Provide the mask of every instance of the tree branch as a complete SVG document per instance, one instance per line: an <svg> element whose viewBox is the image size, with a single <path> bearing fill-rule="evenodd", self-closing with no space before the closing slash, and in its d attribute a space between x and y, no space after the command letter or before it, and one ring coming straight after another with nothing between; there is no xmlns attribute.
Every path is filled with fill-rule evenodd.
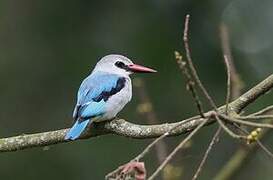
<svg viewBox="0 0 273 180"><path fill-rule="evenodd" d="M223 180L227 180L232 179L239 170L246 162L250 157L251 154L255 153L258 149L259 145L258 140L257 143L253 143L247 146L242 146L234 152L232 157L230 159L224 166L224 167L220 169L220 170L213 179L214 180L219 180L219 179ZM265 139L269 132L273 132L268 130L270 129L263 129L262 133L259 135L259 139Z"/></svg>
<svg viewBox="0 0 273 180"><path fill-rule="evenodd" d="M175 123L155 125L139 125L128 122L122 119L117 119L110 121L92 124L89 131L82 136L81 139L85 139L97 136L108 134L115 134L128 137L142 139L159 137L161 135L167 132L174 127L181 123L184 123L174 130L170 132L170 136L180 135L191 131L197 127L203 120L200 116L196 116L191 118L184 120ZM59 143L70 142L63 139L68 129L61 129L61 130L25 135L21 135L13 137L5 138L0 139L0 152L8 152L20 150L35 147L41 147ZM241 96L229 104L230 111L233 113L240 113L240 111L254 101L259 97L272 89L273 85L273 74L272 74L257 85ZM220 114L225 112L225 106L223 106L218 109ZM212 119L207 122L206 125L210 124L216 121Z"/></svg>
<svg viewBox="0 0 273 180"><path fill-rule="evenodd" d="M223 55L226 56L229 61L230 69L230 78L232 86L231 87L231 99L234 99L240 96L241 94L241 92L244 86L244 84L241 78L236 69L233 59L231 51L231 47L229 37L229 31L227 26L225 23L221 23L220 26L220 38L222 47Z"/></svg>
<svg viewBox="0 0 273 180"><path fill-rule="evenodd" d="M259 97L269 91L273 88L273 74L271 74L271 75L254 87L238 98L231 103L230 104L231 111L239 112L247 106L254 101Z"/></svg>

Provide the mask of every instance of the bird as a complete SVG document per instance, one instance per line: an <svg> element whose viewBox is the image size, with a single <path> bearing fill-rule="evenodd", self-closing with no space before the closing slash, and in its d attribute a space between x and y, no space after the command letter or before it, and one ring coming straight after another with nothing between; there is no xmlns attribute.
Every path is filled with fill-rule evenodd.
<svg viewBox="0 0 273 180"><path fill-rule="evenodd" d="M73 114L74 124L68 131L65 136L65 140L75 140L79 138L91 123L114 119L117 115L132 98L132 84L131 80L129 76L134 73L153 73L157 72L156 70L143 66L135 64L128 58L122 55L116 54L111 54L105 56L99 60L90 75L83 80L79 88L77 95L77 102L74 109Z"/></svg>

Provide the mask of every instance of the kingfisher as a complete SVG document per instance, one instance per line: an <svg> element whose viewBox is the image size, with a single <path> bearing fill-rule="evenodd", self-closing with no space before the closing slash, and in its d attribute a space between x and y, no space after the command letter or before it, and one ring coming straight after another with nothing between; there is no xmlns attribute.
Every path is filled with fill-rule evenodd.
<svg viewBox="0 0 273 180"><path fill-rule="evenodd" d="M78 91L77 98L77 102L74 109L73 113L74 125L70 128L65 137L65 140L73 140L78 139L91 123L96 122L107 120L110 120L116 117L117 115L132 98L132 84L131 80L129 76L134 73L154 73L158 71L150 68L135 64L128 58L124 56L115 54L111 54L103 57L97 64L89 76L83 80Z"/></svg>

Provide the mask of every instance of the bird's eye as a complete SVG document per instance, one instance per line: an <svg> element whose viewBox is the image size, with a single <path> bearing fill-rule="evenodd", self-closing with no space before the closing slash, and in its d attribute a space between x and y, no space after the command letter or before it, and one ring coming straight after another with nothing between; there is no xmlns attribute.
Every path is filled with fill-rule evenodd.
<svg viewBox="0 0 273 180"><path fill-rule="evenodd" d="M123 62L119 61L118 60L115 64L115 66L119 67L120 68L125 68L126 66Z"/></svg>

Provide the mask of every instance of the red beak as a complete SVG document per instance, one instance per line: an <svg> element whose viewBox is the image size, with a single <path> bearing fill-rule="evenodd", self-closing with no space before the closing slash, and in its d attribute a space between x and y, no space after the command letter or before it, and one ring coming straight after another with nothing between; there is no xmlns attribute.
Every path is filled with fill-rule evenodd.
<svg viewBox="0 0 273 180"><path fill-rule="evenodd" d="M158 71L155 70L150 68L135 64L132 64L128 66L128 69L133 72L140 73L154 73Z"/></svg>

